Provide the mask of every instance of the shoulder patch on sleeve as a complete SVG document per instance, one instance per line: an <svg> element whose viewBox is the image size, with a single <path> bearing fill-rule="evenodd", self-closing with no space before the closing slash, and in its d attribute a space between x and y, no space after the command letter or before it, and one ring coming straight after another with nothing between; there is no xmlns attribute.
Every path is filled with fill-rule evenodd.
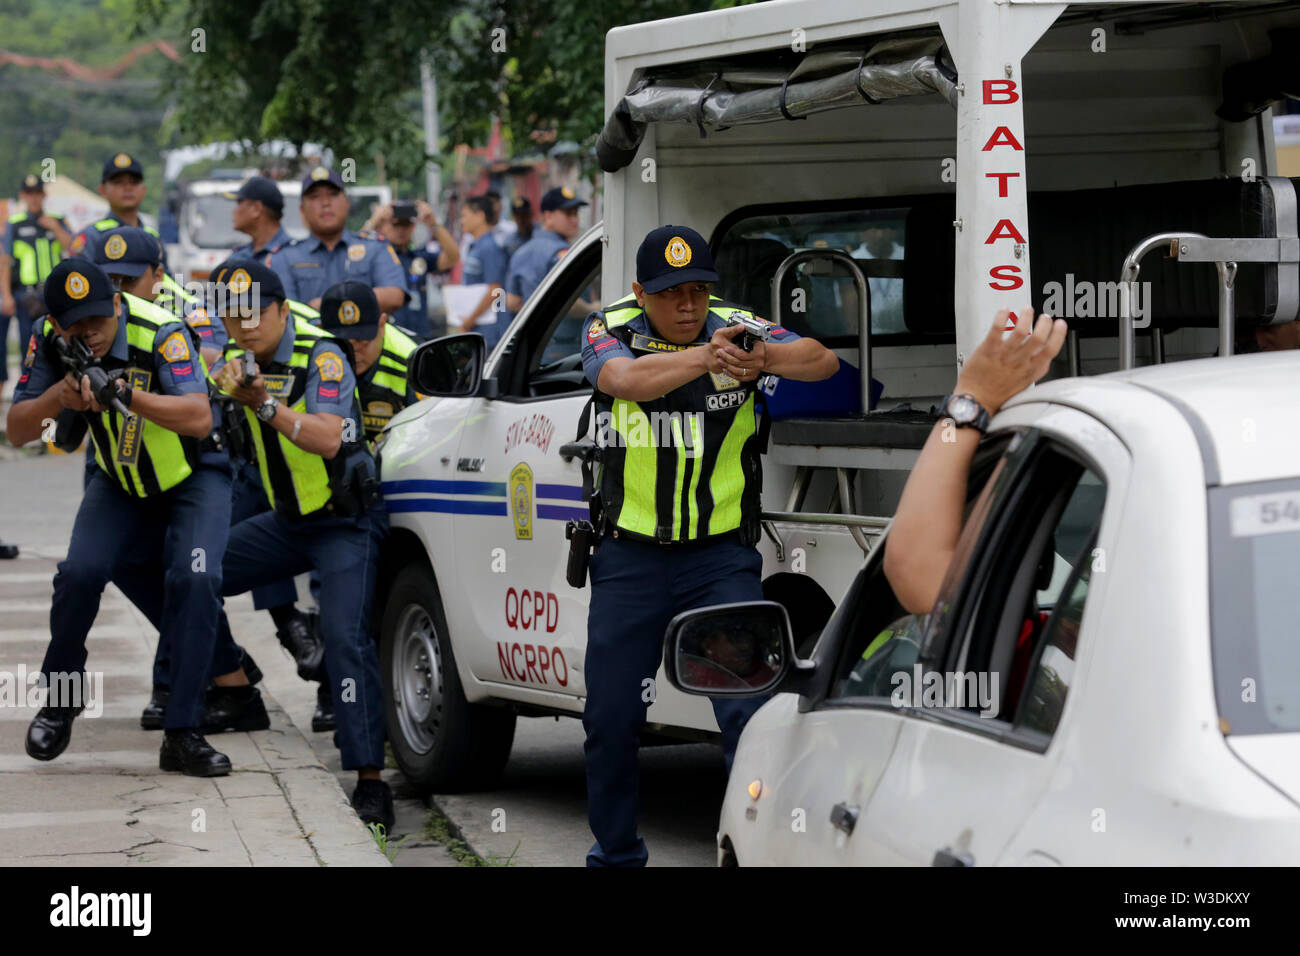
<svg viewBox="0 0 1300 956"><path fill-rule="evenodd" d="M602 336L608 334L606 327L601 319L598 317L591 321L588 327L587 334L587 340L593 342Z"/></svg>
<svg viewBox="0 0 1300 956"><path fill-rule="evenodd" d="M183 361L191 357L189 345L183 333L178 331L168 335L158 349L165 359L170 362L176 362Z"/></svg>
<svg viewBox="0 0 1300 956"><path fill-rule="evenodd" d="M38 348L38 336L34 331L29 340L26 353L22 365L23 369L30 369L34 364Z"/></svg>
<svg viewBox="0 0 1300 956"><path fill-rule="evenodd" d="M340 382L343 378L344 371L342 358L336 353L331 351L326 351L316 356L314 360L322 381Z"/></svg>
<svg viewBox="0 0 1300 956"><path fill-rule="evenodd" d="M71 248L71 252L74 254L78 254L83 251L86 243L86 233L83 231L76 236L73 240Z"/></svg>
<svg viewBox="0 0 1300 956"><path fill-rule="evenodd" d="M387 244L386 247L395 264L401 267L401 262L396 252L391 244Z"/></svg>

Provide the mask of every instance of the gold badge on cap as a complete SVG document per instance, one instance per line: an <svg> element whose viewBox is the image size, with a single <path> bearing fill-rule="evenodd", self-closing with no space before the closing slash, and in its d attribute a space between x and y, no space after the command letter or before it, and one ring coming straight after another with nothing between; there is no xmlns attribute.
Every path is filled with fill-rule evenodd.
<svg viewBox="0 0 1300 956"><path fill-rule="evenodd" d="M34 187L38 185L39 181L35 175L30 174L25 177L24 185L28 187Z"/></svg>
<svg viewBox="0 0 1300 956"><path fill-rule="evenodd" d="M668 243L665 252L666 261L675 268L680 268L690 264L692 257L690 246L684 239L675 236Z"/></svg>
<svg viewBox="0 0 1300 956"><path fill-rule="evenodd" d="M89 293L89 283L86 277L74 271L69 273L65 281L65 291L70 298L77 300L83 299Z"/></svg>
<svg viewBox="0 0 1300 956"><path fill-rule="evenodd" d="M241 268L234 271L231 276L227 284L228 289L232 294L239 295L248 290L252 284L251 279L247 271Z"/></svg>
<svg viewBox="0 0 1300 956"><path fill-rule="evenodd" d="M366 256L366 245L359 243L348 245L347 254L350 261L361 261Z"/></svg>
<svg viewBox="0 0 1300 956"><path fill-rule="evenodd" d="M569 187L566 186L561 188L561 192L562 196L566 199L571 199L575 198L575 194L573 190Z"/></svg>
<svg viewBox="0 0 1300 956"><path fill-rule="evenodd" d="M317 166L310 172L310 178L315 181L319 181L328 179L329 173L328 169L322 166Z"/></svg>
<svg viewBox="0 0 1300 956"><path fill-rule="evenodd" d="M338 317L341 324L346 325L354 325L358 323L360 318L360 309L352 300L346 300L341 303L338 312Z"/></svg>
<svg viewBox="0 0 1300 956"><path fill-rule="evenodd" d="M124 168L129 167L132 163L131 157L125 153L119 153L114 158L113 163L116 168Z"/></svg>
<svg viewBox="0 0 1300 956"><path fill-rule="evenodd" d="M119 235L114 235L109 238L104 247L104 254L109 259L116 260L122 258L125 254L127 250L127 245L123 237Z"/></svg>

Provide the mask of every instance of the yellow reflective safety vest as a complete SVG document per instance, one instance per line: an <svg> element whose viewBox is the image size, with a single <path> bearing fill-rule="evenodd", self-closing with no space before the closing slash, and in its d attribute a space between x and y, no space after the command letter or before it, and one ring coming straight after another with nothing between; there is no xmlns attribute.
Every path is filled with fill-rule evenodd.
<svg viewBox="0 0 1300 956"><path fill-rule="evenodd" d="M245 406L244 411L256 449L259 471L270 506L292 520L313 516L330 506L334 488L344 481L347 460L352 453L364 447L361 435L343 443L335 457L329 460L299 448L272 426L258 419L254 409ZM286 363L273 362L259 367L269 393L294 411L305 414L308 372L318 346L325 342L339 342L335 337L303 320L292 317L294 341L290 360ZM244 351L232 339L222 352L225 359L241 357ZM353 398L355 412L356 394Z"/></svg>
<svg viewBox="0 0 1300 956"><path fill-rule="evenodd" d="M410 393L407 374L410 357L419 344L402 329L389 322L385 327L384 339L379 357L365 375L358 377L358 388L367 440L373 442L394 415L407 406Z"/></svg>
<svg viewBox="0 0 1300 956"><path fill-rule="evenodd" d="M640 403L595 392L598 443L602 446L598 488L606 520L622 535L664 543L694 541L740 530L742 540L752 545L759 538L761 464L754 382L744 383L724 375L707 373L657 399ZM648 335L629 325L644 314L632 295L605 308L602 318L607 330L638 355L664 354L705 344L678 345L657 338L647 320ZM749 312L715 297L710 297L710 315L724 321L733 311Z"/></svg>
<svg viewBox="0 0 1300 956"><path fill-rule="evenodd" d="M199 464L200 439L180 435L138 415L122 416L112 409L96 414L87 413L97 465L127 493L135 497L146 498L167 491L188 477ZM135 390L163 394L154 356L158 332L164 326L177 323L175 316L142 299L124 293L122 297L127 307L126 332L128 350L126 379ZM182 323L180 333L186 336L197 372L206 376L206 369L194 337ZM54 354L55 368L61 367ZM47 321L48 334L54 334Z"/></svg>
<svg viewBox="0 0 1300 956"><path fill-rule="evenodd" d="M24 211L10 216L8 222L12 237L13 255L17 268L12 277L18 285L31 286L43 283L53 268L62 259L62 247L49 231L37 224L37 218Z"/></svg>

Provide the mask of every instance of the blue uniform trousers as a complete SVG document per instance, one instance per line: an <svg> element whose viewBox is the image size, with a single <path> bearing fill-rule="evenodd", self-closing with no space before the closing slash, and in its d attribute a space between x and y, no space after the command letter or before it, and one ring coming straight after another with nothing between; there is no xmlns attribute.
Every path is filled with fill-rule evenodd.
<svg viewBox="0 0 1300 956"><path fill-rule="evenodd" d="M224 470L200 465L191 476L169 491L144 499L132 497L100 470L91 475L75 521L66 559L57 566L51 612L51 639L42 667L44 674L84 672L87 654L86 637L96 617L104 587L126 567L134 568L132 598L159 627L161 639L171 642L169 682L171 692L163 724L166 729L199 727L216 636L222 584L222 568L229 530L230 476ZM152 568L152 587L144 577L144 568Z"/></svg>
<svg viewBox="0 0 1300 956"><path fill-rule="evenodd" d="M670 619L683 611L716 604L762 600L760 553L731 536L708 544L668 547L607 535L590 560L591 595L585 663L587 695L584 716L589 825L597 841L587 855L588 866L644 866L648 855L644 841L637 835L639 734L649 708L644 680L654 678L663 656L665 632ZM721 731L728 772L743 725L766 699L714 698L713 708Z"/></svg>
<svg viewBox="0 0 1300 956"><path fill-rule="evenodd" d="M237 469L232 488L230 519L232 527L249 517L269 510L269 503L262 486L256 464L246 462ZM295 603L297 596L292 576L252 589L254 608L261 610ZM161 636L156 651L153 672L153 682L156 687L169 687L169 642ZM114 582L148 617L149 611L133 593L138 591L138 587L127 572L122 579L114 577ZM229 662L229 658L214 664L213 675L228 673L240 665L218 669ZM222 610L219 627L223 635L229 634L228 620Z"/></svg>
<svg viewBox="0 0 1300 956"><path fill-rule="evenodd" d="M387 516L380 510L355 518L318 518L294 522L271 510L245 520L231 529L224 567L224 593L229 596L241 593L264 581L314 570L321 576L320 621L338 728L336 735L344 769L382 768L385 764L383 694L371 616L380 545L388 530ZM227 632L219 636L218 655L229 661L233 646Z"/></svg>
<svg viewBox="0 0 1300 956"><path fill-rule="evenodd" d="M21 289L14 292L15 306L15 314L11 317L16 320L18 333L17 344L17 353L20 365L25 355L34 323L28 312ZM6 382L8 375L7 341L11 316L0 315L0 383Z"/></svg>

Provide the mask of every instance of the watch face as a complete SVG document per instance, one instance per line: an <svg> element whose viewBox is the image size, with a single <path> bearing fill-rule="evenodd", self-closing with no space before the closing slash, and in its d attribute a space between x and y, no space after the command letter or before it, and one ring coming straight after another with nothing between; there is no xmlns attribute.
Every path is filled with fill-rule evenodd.
<svg viewBox="0 0 1300 956"><path fill-rule="evenodd" d="M969 422L974 420L978 413L976 404L966 397L956 396L949 401L948 408L949 414L958 422Z"/></svg>

